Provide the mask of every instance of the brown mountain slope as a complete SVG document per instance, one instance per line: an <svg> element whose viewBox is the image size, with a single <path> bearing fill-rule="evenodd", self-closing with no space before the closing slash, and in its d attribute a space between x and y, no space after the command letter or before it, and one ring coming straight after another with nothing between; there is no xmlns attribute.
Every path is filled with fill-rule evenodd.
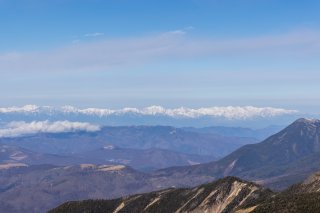
<svg viewBox="0 0 320 213"><path fill-rule="evenodd" d="M186 167L176 167L157 171L154 176L166 176L167 178L176 179L183 178L187 176L198 176L211 177L212 180L231 175L265 184L277 189L282 189L305 178L310 174L320 169L320 155L320 120L299 119L283 130L262 142L257 144L245 145L217 162L213 162L204 164Z"/></svg>

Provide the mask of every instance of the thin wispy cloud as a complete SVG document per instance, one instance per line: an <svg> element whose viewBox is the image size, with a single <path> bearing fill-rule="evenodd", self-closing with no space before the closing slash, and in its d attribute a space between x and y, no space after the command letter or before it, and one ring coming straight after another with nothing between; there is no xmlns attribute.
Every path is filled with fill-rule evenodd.
<svg viewBox="0 0 320 213"><path fill-rule="evenodd" d="M81 42L81 40L79 39L75 39L71 41L73 42L71 43L75 44Z"/></svg>
<svg viewBox="0 0 320 213"><path fill-rule="evenodd" d="M164 35L185 35L186 33L186 31L182 30L172 30L174 31L169 31L163 34Z"/></svg>
<svg viewBox="0 0 320 213"><path fill-rule="evenodd" d="M106 71L112 68L126 66L134 64L145 64L154 61L176 58L188 60L197 57L213 57L230 56L235 57L267 55L271 57L290 56L298 56L306 57L320 55L320 33L316 31L310 31L294 32L278 35L244 38L231 39L199 38L189 38L184 30L175 30L154 36L133 38L101 40L89 43L83 42L50 51L26 53L13 52L0 55L0 68L1 72L34 72L57 71L65 72L84 71Z"/></svg>
<svg viewBox="0 0 320 213"><path fill-rule="evenodd" d="M102 36L105 34L100 32L96 32L94 33L88 33L83 36L86 37L95 37Z"/></svg>
<svg viewBox="0 0 320 213"><path fill-rule="evenodd" d="M188 26L184 28L184 30L189 31L190 30L194 30L196 28L192 26Z"/></svg>

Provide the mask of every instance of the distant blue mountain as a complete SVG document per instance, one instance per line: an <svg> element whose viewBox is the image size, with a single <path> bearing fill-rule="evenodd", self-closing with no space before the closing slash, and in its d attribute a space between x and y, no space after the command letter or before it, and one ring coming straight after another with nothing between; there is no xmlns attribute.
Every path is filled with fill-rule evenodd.
<svg viewBox="0 0 320 213"><path fill-rule="evenodd" d="M259 140L263 140L272 135L278 132L284 128L283 126L278 126L272 125L274 126L270 126L263 128L259 129L255 129L239 127L231 127L217 126L199 128L189 127L182 128L187 131L191 131L201 133L215 134L232 137L240 137L255 138Z"/></svg>

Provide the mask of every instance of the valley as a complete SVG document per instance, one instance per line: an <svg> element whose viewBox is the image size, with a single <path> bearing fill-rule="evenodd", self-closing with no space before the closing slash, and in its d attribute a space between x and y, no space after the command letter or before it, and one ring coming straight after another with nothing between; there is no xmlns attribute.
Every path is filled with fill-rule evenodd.
<svg viewBox="0 0 320 213"><path fill-rule="evenodd" d="M92 199L112 199L135 194L169 189L169 197L181 189L186 190L191 187L197 187L192 191L200 193L198 186L202 184L209 184L216 180L230 176L236 176L238 181L249 181L254 182L254 189L270 187L274 194L284 190L293 184L298 183L320 169L318 162L319 151L318 146L319 141L320 121L316 120L299 119L281 131L269 137L260 143L244 145L221 159L187 166L193 157L194 161L205 158L203 156L158 149L131 149L119 148L109 143L100 149L86 152L77 152L62 158L55 154L38 154L16 146L21 141L40 136L29 136L25 138L7 140L14 142L15 146L2 145L0 175L1 190L0 197L2 204L1 211L18 212L30 211L39 212L50 209L64 202L69 201ZM171 137L170 132L160 132L157 126L157 145L162 137ZM59 142L59 138L49 133L50 139L53 143L53 150L60 150L56 148ZM131 163L106 161L106 156L115 159L131 159ZM42 198L35 203L31 200L27 200L23 195L30 193L35 197ZM85 135L85 142L79 142L85 145L87 141L91 141L90 137L83 133L72 133L72 135ZM159 196L157 192L143 202L149 203ZM113 206L118 206L123 202L132 202L128 200L117 200ZM138 165L149 165L159 169L145 169ZM190 192L190 197L181 197L182 200L187 200L196 195ZM181 144L190 144L191 140L186 141L180 140ZM207 197L212 192L208 191L201 197ZM62 137L62 141L66 142L68 137ZM147 139L140 144L149 144ZM180 162L185 166L173 165ZM71 144L76 143L72 136ZM34 147L35 142L27 146ZM94 133L95 140L99 137ZM38 150L43 150L44 144ZM69 143L65 147L72 147ZM166 144L168 140L162 139ZM200 199L200 203L205 201Z"/></svg>

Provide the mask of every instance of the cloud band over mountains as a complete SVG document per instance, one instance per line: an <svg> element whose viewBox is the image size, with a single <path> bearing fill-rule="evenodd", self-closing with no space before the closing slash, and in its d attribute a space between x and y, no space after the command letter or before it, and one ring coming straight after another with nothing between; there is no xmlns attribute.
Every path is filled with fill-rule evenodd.
<svg viewBox="0 0 320 213"><path fill-rule="evenodd" d="M15 137L32 134L41 133L51 133L72 132L81 131L92 132L99 131L100 127L99 126L88 123L79 122L61 121L52 122L46 121L35 121L31 122L20 121L16 122L11 122L4 127L0 129L0 137Z"/></svg>
<svg viewBox="0 0 320 213"><path fill-rule="evenodd" d="M299 111L289 109L266 107L240 106L213 107L199 108L195 109L183 107L177 108L165 108L161 106L151 106L143 108L125 108L119 109L97 108L88 108L82 109L71 106L55 107L45 106L27 105L22 107L16 107L0 108L0 114L17 113L29 114L33 114L38 113L51 115L54 114L78 114L82 115L103 117L112 116L119 116L128 114L132 114L148 116L166 116L176 118L182 117L183 118L193 118L206 117L204 116L223 118L233 120L237 120L255 118L265 118L286 115L295 114Z"/></svg>

